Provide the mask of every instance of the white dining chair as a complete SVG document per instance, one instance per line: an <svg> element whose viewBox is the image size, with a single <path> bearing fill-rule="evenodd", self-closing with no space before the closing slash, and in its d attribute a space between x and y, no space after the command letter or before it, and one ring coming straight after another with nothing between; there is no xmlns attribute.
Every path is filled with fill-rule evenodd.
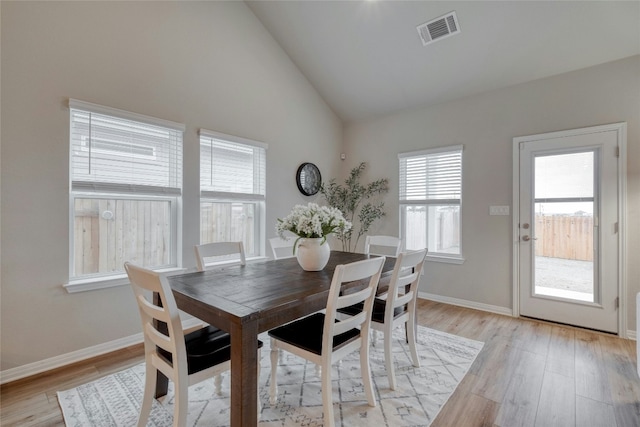
<svg viewBox="0 0 640 427"><path fill-rule="evenodd" d="M273 258L276 259L290 258L295 256L293 252L293 247L296 239L290 237L286 238L275 237L268 239L272 250Z"/></svg>
<svg viewBox="0 0 640 427"><path fill-rule="evenodd" d="M371 326L372 330L382 332L384 336L384 342L385 362L390 388L396 390L396 380L394 368L392 345L393 330L400 325L404 325L414 367L420 367L420 362L416 346L416 306L419 283L426 255L427 249L417 251L403 252L398 255L391 278L385 299L375 297L372 313ZM347 314L353 315L362 311L362 305L346 307L340 310L341 315Z"/></svg>
<svg viewBox="0 0 640 427"><path fill-rule="evenodd" d="M402 248L402 240L398 237L382 235L373 235L369 236L366 236L364 250L364 254L381 255L397 257Z"/></svg>
<svg viewBox="0 0 640 427"><path fill-rule="evenodd" d="M225 262L230 261L230 263L238 263L245 266L246 262L245 253L243 243L241 242L220 242L201 244L195 246L195 251L198 271L202 271L211 266L211 260L214 263Z"/></svg>
<svg viewBox="0 0 640 427"><path fill-rule="evenodd" d="M224 262L228 265L235 264L245 265L246 261L244 249L242 242L216 242L197 245L194 247L197 265L197 271L204 271L216 263ZM189 328L184 330L189 332L193 328ZM203 321L199 326L205 325Z"/></svg>
<svg viewBox="0 0 640 427"><path fill-rule="evenodd" d="M238 264L245 265L246 261L243 242L218 242L195 245L195 251L197 266L197 270L201 272L211 267L217 263L223 262L227 265ZM216 376L216 385L222 384L222 376L220 375Z"/></svg>
<svg viewBox="0 0 640 427"><path fill-rule="evenodd" d="M402 241L399 237L384 235L368 235L365 240L364 253L371 255L380 255L397 257L402 248ZM371 334L371 338L372 344L376 345L378 341L378 335L376 331L372 329Z"/></svg>
<svg viewBox="0 0 640 427"><path fill-rule="evenodd" d="M175 398L173 427L185 426L188 408L188 387L215 376L230 369L230 335L210 325L185 335L181 323L177 306L170 287L165 277L158 273L126 262L124 266L130 281L140 313L144 338L145 366L145 385L138 423L139 427L146 426L151 411L156 385L157 371L161 372L170 380L174 382ZM159 296L159 303L154 302L153 293ZM262 343L258 342L258 361ZM220 384L216 384L218 394Z"/></svg>
<svg viewBox="0 0 640 427"><path fill-rule="evenodd" d="M271 330L267 333L271 338L271 369L270 404L277 403L277 370L279 349L287 351L321 366L321 382L324 424L328 426L334 426L331 369L333 363L358 350L360 351L360 362L361 372L368 403L373 408L376 404L373 391L369 361L369 330L371 322L371 311L377 286L385 259L385 256L336 266L331 284L325 313L319 312ZM337 309L361 303L363 308L360 313L338 320L336 317ZM362 280L367 286L351 294L340 295L342 283Z"/></svg>
<svg viewBox="0 0 640 427"><path fill-rule="evenodd" d="M293 250L294 244L296 240L296 237L287 237L283 238L279 237L269 238L270 247L271 246L274 259L282 259L295 257ZM316 365L316 371L319 375L321 371L319 365ZM280 361L282 364L282 352L279 352L280 357Z"/></svg>

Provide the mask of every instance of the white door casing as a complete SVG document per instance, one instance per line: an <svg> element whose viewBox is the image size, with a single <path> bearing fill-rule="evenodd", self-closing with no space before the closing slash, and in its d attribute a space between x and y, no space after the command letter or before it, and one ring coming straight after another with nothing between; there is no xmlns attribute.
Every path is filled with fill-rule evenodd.
<svg viewBox="0 0 640 427"><path fill-rule="evenodd" d="M514 278L513 291L514 316L522 315L626 335L626 330L624 248L626 176L626 123L608 125L514 138L513 155L514 178L513 241L514 245L513 274ZM535 159L547 156L569 155L573 153L593 153L595 177L593 200L594 272L593 277L594 293L592 302L578 301L536 292L535 281L535 254L534 185Z"/></svg>

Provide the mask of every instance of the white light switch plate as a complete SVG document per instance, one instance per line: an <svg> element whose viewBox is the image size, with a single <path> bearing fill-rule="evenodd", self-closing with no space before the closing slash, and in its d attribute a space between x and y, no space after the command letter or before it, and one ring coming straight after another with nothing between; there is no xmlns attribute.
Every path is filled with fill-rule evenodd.
<svg viewBox="0 0 640 427"><path fill-rule="evenodd" d="M510 207L508 206L490 206L490 215L509 215L510 213Z"/></svg>

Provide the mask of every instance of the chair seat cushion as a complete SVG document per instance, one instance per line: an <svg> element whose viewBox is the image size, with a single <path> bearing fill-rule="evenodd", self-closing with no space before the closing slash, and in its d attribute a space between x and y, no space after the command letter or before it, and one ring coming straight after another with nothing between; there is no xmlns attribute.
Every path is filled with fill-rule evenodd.
<svg viewBox="0 0 640 427"><path fill-rule="evenodd" d="M267 333L271 337L284 342L298 347L318 355L322 354L322 346L323 332L325 317L324 313L317 313L271 330ZM360 329L352 329L334 337L333 344L334 350L338 349L360 336Z"/></svg>
<svg viewBox="0 0 640 427"><path fill-rule="evenodd" d="M374 301L372 316L371 321L379 323L384 323L384 317L386 306L386 300L376 298ZM360 303L351 306L342 308L337 310L338 312L353 316L359 313L363 310L364 303ZM394 308L394 319L406 312L406 306L403 306Z"/></svg>
<svg viewBox="0 0 640 427"><path fill-rule="evenodd" d="M188 368L188 375L196 373L208 368L230 360L231 348L230 335L223 331L210 325L185 335L185 340ZM172 362L172 354L159 348L158 351L167 361ZM264 346L262 342L258 340L258 348Z"/></svg>
<svg viewBox="0 0 640 427"><path fill-rule="evenodd" d="M185 340L188 363L188 373L192 374L224 362L230 360L230 335L223 331L210 325L185 335Z"/></svg>

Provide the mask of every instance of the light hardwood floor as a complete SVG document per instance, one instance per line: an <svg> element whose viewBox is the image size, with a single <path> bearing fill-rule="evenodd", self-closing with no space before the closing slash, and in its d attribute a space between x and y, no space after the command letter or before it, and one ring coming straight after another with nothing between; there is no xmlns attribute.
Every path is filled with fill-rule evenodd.
<svg viewBox="0 0 640 427"><path fill-rule="evenodd" d="M418 324L484 342L484 347L470 370L433 423L433 427L515 426L558 427L640 427L640 384L635 365L635 342L584 330L524 319L518 319L424 300L420 300ZM142 347L138 345L106 355L2 386L0 398L0 426L56 426L64 424L55 393L139 363L143 360Z"/></svg>

